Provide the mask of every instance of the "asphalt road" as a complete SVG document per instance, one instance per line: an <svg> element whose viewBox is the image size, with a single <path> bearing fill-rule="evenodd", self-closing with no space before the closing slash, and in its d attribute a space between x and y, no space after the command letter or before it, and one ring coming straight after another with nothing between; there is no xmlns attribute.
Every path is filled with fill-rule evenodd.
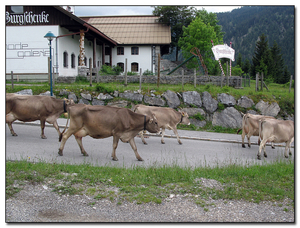
<svg viewBox="0 0 300 228"><path fill-rule="evenodd" d="M116 152L119 161L112 161L111 156L113 138L99 139L94 139L88 136L83 138L83 145L89 156L87 157L82 156L78 145L73 135L69 138L65 145L64 151L64 156L59 156L58 151L59 145L57 131L52 127L48 125L45 129L45 134L48 139L41 139L39 121L32 124L14 123L13 127L18 136L14 138L10 133L8 126L6 124L6 160L25 160L37 162L41 161L53 163L90 164L97 166L112 166L123 167L177 165L185 167L211 166L209 167L222 166L232 164L244 164L248 165L257 164L263 164L280 159L287 160L284 156L284 147L276 146L275 150L267 146L268 159L263 157L261 161L257 160L258 145L257 145L257 137L252 137L250 141L256 144L249 148L242 148L241 143L241 135L178 130L183 144L179 145L171 130L165 133L171 137L165 137L165 144L161 144L160 137L152 136L146 139L148 146L142 143L140 138L136 137L135 140L140 156L145 160L141 162L137 160L129 143L125 143L119 142ZM63 126L66 120L59 118L58 125ZM294 159L294 148L291 148L293 155L288 159Z"/></svg>

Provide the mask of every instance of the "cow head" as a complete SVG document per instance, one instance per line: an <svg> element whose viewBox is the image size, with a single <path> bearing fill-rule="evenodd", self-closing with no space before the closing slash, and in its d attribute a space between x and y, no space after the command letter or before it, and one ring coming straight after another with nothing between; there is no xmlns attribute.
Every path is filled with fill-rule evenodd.
<svg viewBox="0 0 300 228"><path fill-rule="evenodd" d="M75 103L73 99L68 99L64 98L66 105L74 105Z"/></svg>
<svg viewBox="0 0 300 228"><path fill-rule="evenodd" d="M146 130L150 132L151 133L158 133L160 132L160 128L158 126L157 120L154 114L152 112L151 115L148 116L145 121L146 121L145 124L145 129L143 130Z"/></svg>
<svg viewBox="0 0 300 228"><path fill-rule="evenodd" d="M181 121L180 122L181 124L190 125L189 116L187 113L187 112L181 110L179 111L181 114Z"/></svg>

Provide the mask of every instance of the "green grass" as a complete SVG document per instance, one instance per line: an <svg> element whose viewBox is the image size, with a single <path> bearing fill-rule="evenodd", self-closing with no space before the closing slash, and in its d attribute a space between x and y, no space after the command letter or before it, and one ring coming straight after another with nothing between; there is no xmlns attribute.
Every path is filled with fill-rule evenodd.
<svg viewBox="0 0 300 228"><path fill-rule="evenodd" d="M294 161L280 161L270 164L248 166L241 166L233 165L213 168L209 167L189 168L181 168L176 165L170 166L144 168L144 167L119 168L113 167L97 167L86 164L82 165L55 164L41 163L32 163L25 161L11 162L13 161L6 161L6 197L13 197L14 194L21 190L24 184L34 184L39 183L48 185L53 191L59 194L85 194L93 197L95 201L105 198L120 204L125 201L134 202L138 204L151 202L160 203L171 194L176 194L184 195L198 204L205 205L205 200L210 197L214 199L243 200L259 203L261 201L280 201L287 197L294 201ZM196 180L199 178L213 179L220 182L223 186L223 190L211 188L205 188Z"/></svg>

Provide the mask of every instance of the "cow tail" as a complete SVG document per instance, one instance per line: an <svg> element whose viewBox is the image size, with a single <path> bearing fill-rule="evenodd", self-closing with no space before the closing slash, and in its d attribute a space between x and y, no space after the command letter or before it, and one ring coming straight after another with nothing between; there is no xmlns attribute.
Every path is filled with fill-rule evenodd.
<svg viewBox="0 0 300 228"><path fill-rule="evenodd" d="M136 105L134 108L133 112L136 112L139 106L140 105Z"/></svg>
<svg viewBox="0 0 300 228"><path fill-rule="evenodd" d="M65 132L68 125L68 124L70 117L70 113L68 112L67 122L65 127L63 131L61 133L59 137L59 142L61 142L64 132Z"/></svg>
<svg viewBox="0 0 300 228"><path fill-rule="evenodd" d="M242 129L241 127L239 130L238 128L237 134L239 134L239 133Z"/></svg>

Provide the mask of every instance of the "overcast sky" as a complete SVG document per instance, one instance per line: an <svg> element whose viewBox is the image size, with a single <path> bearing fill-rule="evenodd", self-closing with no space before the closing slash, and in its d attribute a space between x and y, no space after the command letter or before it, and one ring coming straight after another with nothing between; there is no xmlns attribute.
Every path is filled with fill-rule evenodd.
<svg viewBox="0 0 300 228"><path fill-rule="evenodd" d="M75 15L78 16L104 16L123 15L152 15L152 12L154 8L149 6L75 6ZM208 12L226 12L241 7L239 6L196 6L196 8L200 10L203 8Z"/></svg>

